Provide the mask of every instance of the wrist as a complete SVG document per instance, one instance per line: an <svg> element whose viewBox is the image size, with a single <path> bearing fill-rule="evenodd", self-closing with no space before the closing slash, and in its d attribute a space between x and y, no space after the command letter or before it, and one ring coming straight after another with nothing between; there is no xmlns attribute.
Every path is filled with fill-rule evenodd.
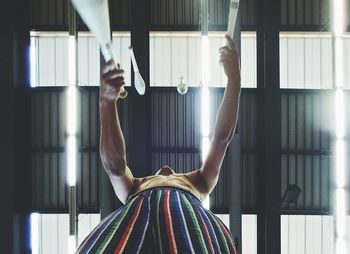
<svg viewBox="0 0 350 254"><path fill-rule="evenodd" d="M229 75L228 78L228 82L230 83L234 82L235 83L239 83L241 82L241 78L240 75Z"/></svg>
<svg viewBox="0 0 350 254"><path fill-rule="evenodd" d="M100 106L103 107L112 107L112 106L114 107L116 103L117 99L112 99L101 97L100 98Z"/></svg>

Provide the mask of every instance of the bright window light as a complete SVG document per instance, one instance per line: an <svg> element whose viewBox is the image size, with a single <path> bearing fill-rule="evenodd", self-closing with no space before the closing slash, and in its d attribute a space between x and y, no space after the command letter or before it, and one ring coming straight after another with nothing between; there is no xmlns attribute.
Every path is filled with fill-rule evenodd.
<svg viewBox="0 0 350 254"><path fill-rule="evenodd" d="M75 136L68 136L67 139L67 160L68 182L69 186L75 186L76 184L76 170L77 164L76 166L77 160L77 141Z"/></svg>
<svg viewBox="0 0 350 254"><path fill-rule="evenodd" d="M68 240L68 254L74 254L76 249L76 239L75 235L69 235Z"/></svg>
<svg viewBox="0 0 350 254"><path fill-rule="evenodd" d="M36 87L37 85L37 69L36 52L37 52L36 45L36 39L35 37L31 37L30 42L30 83L31 87Z"/></svg>
<svg viewBox="0 0 350 254"><path fill-rule="evenodd" d="M30 217L31 231L31 246L32 254L39 254L39 214L37 213L32 213Z"/></svg>
<svg viewBox="0 0 350 254"><path fill-rule="evenodd" d="M68 79L69 85L74 85L76 82L76 41L74 36L69 36L69 39L68 44L69 42L68 49Z"/></svg>

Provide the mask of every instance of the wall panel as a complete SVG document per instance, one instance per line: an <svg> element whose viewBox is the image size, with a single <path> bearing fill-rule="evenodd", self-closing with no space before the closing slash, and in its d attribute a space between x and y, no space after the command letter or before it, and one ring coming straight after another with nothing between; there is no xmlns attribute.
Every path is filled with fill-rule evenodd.
<svg viewBox="0 0 350 254"><path fill-rule="evenodd" d="M329 26L330 14L329 7L330 9L330 4L329 0L281 0L281 21L282 29L295 30L308 30L312 29L316 31L326 30L330 28Z"/></svg>
<svg viewBox="0 0 350 254"><path fill-rule="evenodd" d="M293 88L324 89L328 89L332 88L333 79L332 66L332 40L330 34L314 33L280 33L280 88Z"/></svg>
<svg viewBox="0 0 350 254"><path fill-rule="evenodd" d="M35 53L32 64L36 65L36 71L35 76L36 84L31 85L37 87L58 86L68 86L69 67L68 60L68 42L69 38L67 33L43 32L34 32L30 34L34 41L35 49ZM100 52L98 42L90 33L82 32L78 36L78 67L77 71L78 79L79 86L99 86L100 82ZM116 61L120 63L125 72L126 87L131 85L131 62L129 54L130 38L130 33L126 32L121 32L117 33L113 33L113 37L112 48Z"/></svg>
<svg viewBox="0 0 350 254"><path fill-rule="evenodd" d="M333 220L334 220L332 216L311 216L299 215L295 216L291 215L285 215L281 217L281 246L282 254L297 253L306 254L321 253L325 253L334 254L334 231Z"/></svg>
<svg viewBox="0 0 350 254"><path fill-rule="evenodd" d="M200 130L200 94L196 91L190 89L185 97L181 95L174 89L160 90L160 91L153 89L151 96L151 144L154 149L189 149L195 151L199 149L201 141Z"/></svg>
<svg viewBox="0 0 350 254"><path fill-rule="evenodd" d="M170 27L166 30L173 30L172 27L181 26L185 27L198 26L200 25L200 1L192 0L151 0L151 29L157 29L160 27ZM228 19L229 6L230 2L229 0L218 0L214 1L208 1L209 5L209 27L214 30L226 30ZM255 0L248 0L246 1L241 1L242 9L241 21L243 30L250 30L255 28Z"/></svg>
<svg viewBox="0 0 350 254"><path fill-rule="evenodd" d="M69 0L31 0L31 29L38 30L46 30L57 31L68 30L68 18ZM126 27L129 25L129 0L114 0L110 2L110 7L111 25L113 28ZM86 30L86 26L80 21L82 30Z"/></svg>
<svg viewBox="0 0 350 254"><path fill-rule="evenodd" d="M333 158L332 152L333 148L334 119L333 118L333 92L292 92L287 90L282 92L282 115L281 130L282 166L281 164L282 175L281 198L288 184L297 184L302 190L299 198L296 204L282 204L282 210L287 211L306 213L314 212L325 213L330 212L332 205L331 185L332 183Z"/></svg>
<svg viewBox="0 0 350 254"><path fill-rule="evenodd" d="M64 26L68 27L68 0L31 0L31 28L34 29L38 28L51 27L54 31L61 30L60 28L64 27Z"/></svg>
<svg viewBox="0 0 350 254"><path fill-rule="evenodd" d="M200 34L191 32L169 32L165 33L155 32L150 34L150 86L175 86L180 82L180 78L183 77L185 82L190 86L199 87L202 79L202 44ZM242 33L241 43L242 49L241 53L242 87L249 88L256 88L256 37L255 33ZM225 87L227 83L227 79L222 67L219 63L219 54L218 49L225 44L224 33L210 33L208 39L208 83L210 87Z"/></svg>

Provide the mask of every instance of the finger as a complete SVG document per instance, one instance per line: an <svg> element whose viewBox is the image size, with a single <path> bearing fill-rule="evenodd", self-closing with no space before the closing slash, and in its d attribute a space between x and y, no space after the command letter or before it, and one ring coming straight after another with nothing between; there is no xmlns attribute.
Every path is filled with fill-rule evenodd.
<svg viewBox="0 0 350 254"><path fill-rule="evenodd" d="M122 76L113 75L109 75L104 79L107 81L111 83L113 83L117 82L117 83L121 81L124 81L124 77Z"/></svg>
<svg viewBox="0 0 350 254"><path fill-rule="evenodd" d="M113 85L111 86L115 85L120 86L124 84L125 84L125 82L124 77L115 77L115 78L108 77L104 79L103 78L104 83L108 83Z"/></svg>
<svg viewBox="0 0 350 254"><path fill-rule="evenodd" d="M232 50L227 46L224 46L220 48L219 49L220 54L231 55L233 54Z"/></svg>
<svg viewBox="0 0 350 254"><path fill-rule="evenodd" d="M232 63L233 62L231 57L224 55L220 57L219 63Z"/></svg>
<svg viewBox="0 0 350 254"><path fill-rule="evenodd" d="M228 46L233 50L236 48L235 45L235 44L231 37L227 34L225 34L225 38L227 41Z"/></svg>
<svg viewBox="0 0 350 254"><path fill-rule="evenodd" d="M104 79L108 76L112 75L116 77L118 76L122 76L124 74L124 70L122 69L110 69L112 70L108 70L108 72L104 73L103 72L102 79Z"/></svg>
<svg viewBox="0 0 350 254"><path fill-rule="evenodd" d="M232 60L233 59L232 56L226 55L220 55L220 60L223 59Z"/></svg>

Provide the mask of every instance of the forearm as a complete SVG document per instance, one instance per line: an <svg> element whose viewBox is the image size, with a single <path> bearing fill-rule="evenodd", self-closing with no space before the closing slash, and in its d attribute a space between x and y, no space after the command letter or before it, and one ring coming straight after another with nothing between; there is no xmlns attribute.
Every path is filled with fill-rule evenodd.
<svg viewBox="0 0 350 254"><path fill-rule="evenodd" d="M100 154L102 162L107 172L115 174L120 175L124 174L126 164L125 153L126 155L125 143L118 116L117 107L114 101L100 100L100 114L101 126L100 149Z"/></svg>
<svg viewBox="0 0 350 254"><path fill-rule="evenodd" d="M236 78L230 78L226 87L222 101L218 111L214 127L213 134L213 139L224 142L230 142L233 136L236 125L238 112L240 92L240 77Z"/></svg>

